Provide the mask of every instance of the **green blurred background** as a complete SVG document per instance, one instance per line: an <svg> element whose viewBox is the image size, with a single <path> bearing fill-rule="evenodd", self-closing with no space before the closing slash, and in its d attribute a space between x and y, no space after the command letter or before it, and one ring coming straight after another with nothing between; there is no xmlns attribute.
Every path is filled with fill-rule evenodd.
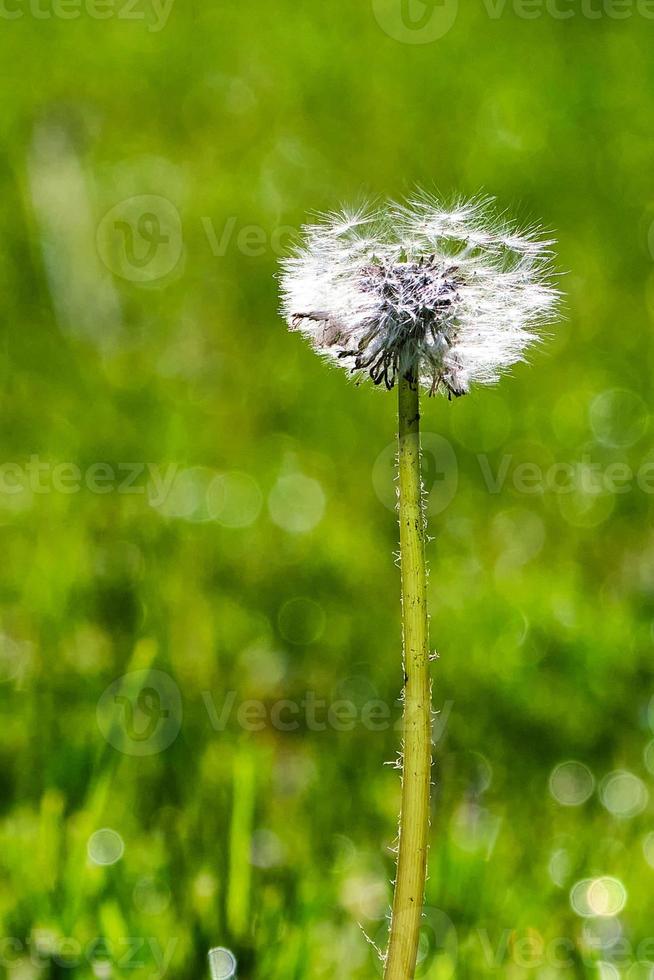
<svg viewBox="0 0 654 980"><path fill-rule="evenodd" d="M653 672L654 562L651 397L654 28L648 5L452 3L403 8L399 0L204 4L175 0L169 9L131 1L5 0L0 16L1 347L0 638L0 968L8 978L206 978L208 948L224 945L239 958L239 977L282 980L381 976L370 940L384 946L399 795L393 761L399 745L400 629L392 466L395 399L328 369L278 318L276 271L291 235L311 213L372 194L399 196L419 184L444 193L488 191L521 217L542 219L559 237L566 319L531 360L494 390L424 405L431 540L429 547L437 743L430 876L418 976L432 978L651 978L654 974Z"/></svg>

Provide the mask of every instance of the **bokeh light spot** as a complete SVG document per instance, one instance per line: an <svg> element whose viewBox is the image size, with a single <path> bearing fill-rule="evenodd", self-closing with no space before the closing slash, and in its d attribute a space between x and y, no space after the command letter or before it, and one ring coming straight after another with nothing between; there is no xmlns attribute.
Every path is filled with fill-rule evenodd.
<svg viewBox="0 0 654 980"><path fill-rule="evenodd" d="M643 840L643 853L648 864L654 869L654 832L652 832Z"/></svg>
<svg viewBox="0 0 654 980"><path fill-rule="evenodd" d="M585 918L593 917L594 913L590 907L588 900L588 889L592 883L592 879L582 879L573 886L570 893L570 903L573 910L576 914Z"/></svg>
<svg viewBox="0 0 654 980"><path fill-rule="evenodd" d="M124 851L124 843L122 837L114 829L104 828L94 832L88 840L87 848L88 856L93 863L100 866L109 866L115 864L122 858Z"/></svg>
<svg viewBox="0 0 654 980"><path fill-rule="evenodd" d="M514 508L500 513L494 518L492 526L493 537L502 549L496 565L496 571L501 574L519 568L537 556L542 549L546 539L546 531L544 523L537 514L524 508Z"/></svg>
<svg viewBox="0 0 654 980"><path fill-rule="evenodd" d="M600 951L607 951L613 948L623 935L623 929L620 921L616 916L610 917L598 917L586 919L582 930L583 942L588 948Z"/></svg>
<svg viewBox="0 0 654 980"><path fill-rule="evenodd" d="M598 974L598 980L620 980L620 975L619 971L615 965L611 963L603 961L599 961L597 964Z"/></svg>
<svg viewBox="0 0 654 980"><path fill-rule="evenodd" d="M646 747L644 753L644 760L646 767L650 773L654 775L654 741L651 741Z"/></svg>
<svg viewBox="0 0 654 980"><path fill-rule="evenodd" d="M580 762L572 761L567 761L556 766L550 775L549 786L552 796L563 806L573 807L583 805L591 796L595 787L595 780L589 769Z"/></svg>
<svg viewBox="0 0 654 980"><path fill-rule="evenodd" d="M302 597L296 597L284 603L279 612L278 621L280 634L289 642L298 645L314 643L321 637L325 629L326 617L323 609L318 603L310 599Z"/></svg>
<svg viewBox="0 0 654 980"><path fill-rule="evenodd" d="M600 796L602 803L608 811L618 818L629 819L642 812L647 805L649 797L647 786L635 775L627 771L618 771L608 775L603 781L600 790Z"/></svg>
<svg viewBox="0 0 654 980"><path fill-rule="evenodd" d="M269 513L274 523L287 532L296 534L309 532L317 526L323 517L326 503L322 486L315 480L300 474L292 474L280 478L270 492L268 500Z"/></svg>
<svg viewBox="0 0 654 980"><path fill-rule="evenodd" d="M600 394L592 402L590 408L590 424L597 441L606 447L621 448L632 446L644 435L649 423L649 414L644 401L637 393L624 389L611 389Z"/></svg>
<svg viewBox="0 0 654 980"><path fill-rule="evenodd" d="M171 893L168 886L152 877L143 877L136 882L133 892L133 899L135 907L140 911L148 915L160 915L166 910L170 903Z"/></svg>
<svg viewBox="0 0 654 980"><path fill-rule="evenodd" d="M495 816L488 809L467 802L462 804L454 811L450 824L450 836L459 848L470 853L482 853L487 859L492 854L500 828L501 818Z"/></svg>
<svg viewBox="0 0 654 980"><path fill-rule="evenodd" d="M151 503L164 517L180 519L195 523L201 523L211 520L212 516L207 507L208 490L218 475L214 470L204 467L191 467L183 470L177 474L168 490L155 500L151 496Z"/></svg>
<svg viewBox="0 0 654 980"><path fill-rule="evenodd" d="M615 506L615 498L613 494L601 492L587 492L580 486L574 488L572 492L558 494L557 501L561 515L565 521L573 527L588 529L596 527L605 522L611 515Z"/></svg>
<svg viewBox="0 0 654 980"><path fill-rule="evenodd" d="M554 884L560 888L564 887L570 876L572 868L572 862L568 851L564 848L559 848L551 853L548 868L550 877Z"/></svg>
<svg viewBox="0 0 654 980"><path fill-rule="evenodd" d="M582 879L573 886L570 895L571 906L578 915L585 918L600 918L617 916L624 908L627 900L627 894L624 885L616 878L606 876L592 879Z"/></svg>
<svg viewBox="0 0 654 980"><path fill-rule="evenodd" d="M222 947L213 948L209 953L209 962L212 980L231 980L235 975L237 962L231 951Z"/></svg>
<svg viewBox="0 0 654 980"><path fill-rule="evenodd" d="M207 503L208 511L212 518L226 528L239 529L252 526L260 514L263 498L258 483L248 474L234 471L217 476L210 485L207 492Z"/></svg>
<svg viewBox="0 0 654 980"><path fill-rule="evenodd" d="M282 865L285 860L286 852L283 843L273 831L263 828L254 832L251 844L251 863L257 867L267 869Z"/></svg>
<svg viewBox="0 0 654 980"><path fill-rule="evenodd" d="M343 907L356 917L375 920L383 917L388 899L387 886L385 880L371 873L362 873L347 876L341 886L340 900Z"/></svg>
<svg viewBox="0 0 654 980"><path fill-rule="evenodd" d="M27 667L30 659L30 648L29 644L16 641L10 636L4 633L0 633L0 683L15 679L21 675Z"/></svg>
<svg viewBox="0 0 654 980"><path fill-rule="evenodd" d="M617 915L624 909L627 899L627 895L625 887L618 879L610 877L601 877L593 880L588 890L588 903L593 913L599 917L612 917Z"/></svg>

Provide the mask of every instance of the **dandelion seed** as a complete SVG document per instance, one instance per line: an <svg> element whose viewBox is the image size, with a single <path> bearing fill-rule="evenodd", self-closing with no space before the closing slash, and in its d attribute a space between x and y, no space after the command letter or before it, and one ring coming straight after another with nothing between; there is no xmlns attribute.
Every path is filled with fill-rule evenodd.
<svg viewBox="0 0 654 980"><path fill-rule="evenodd" d="M457 201L449 208L425 193L406 203L327 214L319 223L304 227L304 241L294 256L282 263L282 311L291 329L302 331L318 352L360 378L368 376L374 384L392 388L400 376L416 380L433 395L438 389L454 397L467 393L473 384L493 384L509 366L521 360L556 312L560 293L552 286L551 251L553 242L544 238L537 227L520 230L494 211L492 198Z"/></svg>

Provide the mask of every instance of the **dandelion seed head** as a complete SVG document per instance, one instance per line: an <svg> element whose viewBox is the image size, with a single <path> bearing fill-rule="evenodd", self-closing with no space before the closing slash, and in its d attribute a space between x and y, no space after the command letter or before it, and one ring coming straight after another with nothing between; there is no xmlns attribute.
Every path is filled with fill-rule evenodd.
<svg viewBox="0 0 654 980"><path fill-rule="evenodd" d="M346 368L359 379L368 376L374 384L392 388L399 376L418 382L432 393L440 390L454 396L465 394L473 384L493 384L508 367L524 359L527 349L541 338L542 328L555 318L560 294L552 284L552 250L554 245L536 225L521 230L505 216L497 214L492 198L459 199L447 206L430 195L420 193L405 202L330 213L303 229L303 240L294 255L282 262L282 312L292 330L299 330L322 356Z"/></svg>

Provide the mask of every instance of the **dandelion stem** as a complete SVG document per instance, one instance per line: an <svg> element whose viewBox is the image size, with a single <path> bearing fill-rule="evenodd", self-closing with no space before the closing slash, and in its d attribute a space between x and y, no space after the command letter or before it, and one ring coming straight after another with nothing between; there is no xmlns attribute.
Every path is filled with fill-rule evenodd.
<svg viewBox="0 0 654 980"><path fill-rule="evenodd" d="M425 551L425 519L422 500L419 398L418 384L404 376L399 382L399 503L404 665L405 676L402 797L399 836L399 851L389 946L386 959L385 980L410 980L414 976L424 899L428 845L431 773L431 686L429 671Z"/></svg>

